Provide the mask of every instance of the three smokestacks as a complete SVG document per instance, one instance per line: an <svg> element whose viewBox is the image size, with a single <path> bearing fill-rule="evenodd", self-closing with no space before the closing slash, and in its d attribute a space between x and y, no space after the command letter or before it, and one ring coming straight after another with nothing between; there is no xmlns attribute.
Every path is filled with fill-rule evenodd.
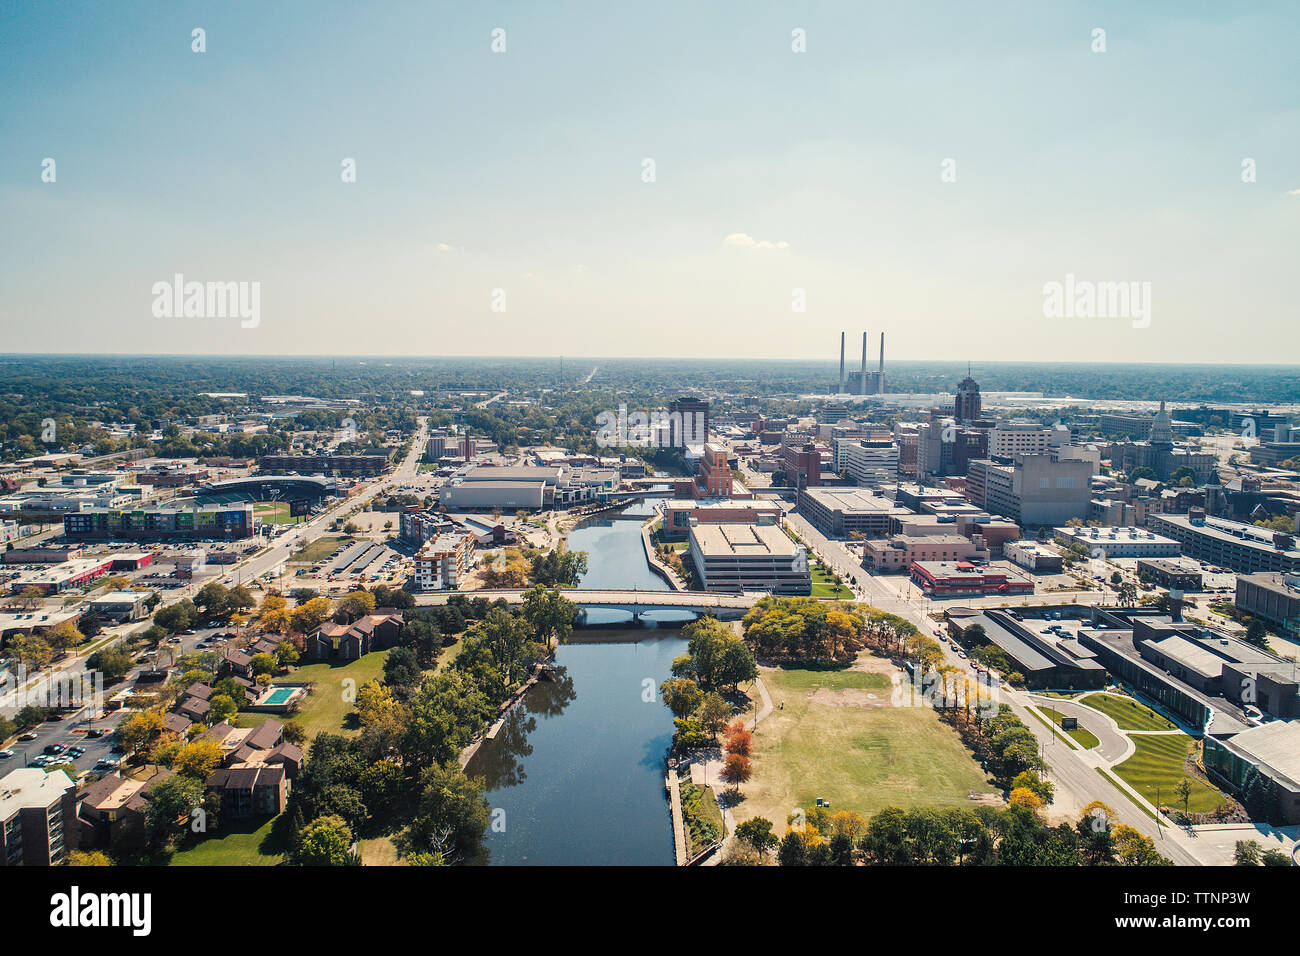
<svg viewBox="0 0 1300 956"><path fill-rule="evenodd" d="M885 335L883 331L880 333L879 364L870 388L868 382L867 358L868 350L868 333L863 331L858 394L862 395L883 393L885 389L884 366L884 357ZM841 331L840 367L837 394L846 394L846 333Z"/></svg>

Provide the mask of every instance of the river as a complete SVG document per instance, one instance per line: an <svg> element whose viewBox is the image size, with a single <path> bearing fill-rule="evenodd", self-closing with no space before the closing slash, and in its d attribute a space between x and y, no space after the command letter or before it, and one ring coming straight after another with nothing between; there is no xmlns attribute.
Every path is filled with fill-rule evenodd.
<svg viewBox="0 0 1300 956"><path fill-rule="evenodd" d="M484 742L467 767L468 774L485 778L488 798L499 826L489 826L480 862L492 865L673 865L674 855L664 780L664 759L672 739L671 713L658 699L657 686L670 675L671 661L686 650L678 626L692 615L681 612L663 612L646 625L624 625L629 616L612 610L591 613L588 626L577 629L556 653L557 681L535 685L492 740ZM581 583L585 587L668 589L646 562L640 535L640 521L605 518L584 524L569 533L569 548L588 552L588 570ZM649 503L631 505L627 513L649 514Z"/></svg>

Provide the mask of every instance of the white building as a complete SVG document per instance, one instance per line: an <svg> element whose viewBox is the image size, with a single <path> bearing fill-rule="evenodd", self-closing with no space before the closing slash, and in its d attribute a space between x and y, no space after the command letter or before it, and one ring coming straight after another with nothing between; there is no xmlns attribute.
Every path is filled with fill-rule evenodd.
<svg viewBox="0 0 1300 956"><path fill-rule="evenodd" d="M458 588L462 576L470 569L474 548L474 536L464 533L443 533L425 543L414 556L414 579L416 589L420 591L432 591Z"/></svg>
<svg viewBox="0 0 1300 956"><path fill-rule="evenodd" d="M832 467L837 474L847 473L859 486L877 488L897 484L898 477L899 447L891 441L874 441L846 438L838 438L833 441Z"/></svg>
<svg viewBox="0 0 1300 956"><path fill-rule="evenodd" d="M1057 541L1066 546L1076 543L1081 544L1093 555L1107 558L1156 557L1174 557L1182 552L1178 541L1154 533L1143 528L1131 527L1059 527L1054 529L1054 536Z"/></svg>

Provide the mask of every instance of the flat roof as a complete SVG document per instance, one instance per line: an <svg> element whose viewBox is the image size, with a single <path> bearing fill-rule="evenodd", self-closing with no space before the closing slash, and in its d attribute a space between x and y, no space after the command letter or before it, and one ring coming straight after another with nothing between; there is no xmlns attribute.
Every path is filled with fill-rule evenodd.
<svg viewBox="0 0 1300 956"><path fill-rule="evenodd" d="M911 509L883 496L873 495L868 489L856 488L845 489L814 487L803 489L803 492L828 509L863 513L867 512L903 514L916 514Z"/></svg>
<svg viewBox="0 0 1300 956"><path fill-rule="evenodd" d="M47 773L41 768L19 768L0 779L0 821L8 820L16 811L22 809L47 807L58 799L64 792L75 787L74 781L60 768Z"/></svg>
<svg viewBox="0 0 1300 956"><path fill-rule="evenodd" d="M1300 789L1300 722L1278 720L1244 730L1221 742L1244 755L1253 762L1264 765L1272 772L1272 776L1284 778L1294 789Z"/></svg>
<svg viewBox="0 0 1300 956"><path fill-rule="evenodd" d="M706 557L729 556L740 558L761 556L794 557L799 547L783 531L772 525L763 526L744 524L711 524L694 526L691 530L691 537Z"/></svg>
<svg viewBox="0 0 1300 956"><path fill-rule="evenodd" d="M1154 648L1166 656L1204 677L1211 678L1221 676L1225 659L1212 653L1199 644L1183 637L1173 636L1157 641L1148 640L1143 643Z"/></svg>
<svg viewBox="0 0 1300 956"><path fill-rule="evenodd" d="M1274 544L1274 532L1245 523L1216 518L1206 517L1204 524L1193 524L1189 516L1173 514L1160 514L1150 516L1155 520L1186 528L1191 532L1227 542L1232 542L1243 546L1285 555L1300 560L1300 547L1294 543L1295 536L1285 533L1279 533L1294 540L1290 548L1278 549Z"/></svg>
<svg viewBox="0 0 1300 956"><path fill-rule="evenodd" d="M1053 533L1072 538L1080 542L1104 544L1108 543L1135 542L1169 544L1178 544L1174 539L1158 535L1143 528L1129 527L1056 527Z"/></svg>

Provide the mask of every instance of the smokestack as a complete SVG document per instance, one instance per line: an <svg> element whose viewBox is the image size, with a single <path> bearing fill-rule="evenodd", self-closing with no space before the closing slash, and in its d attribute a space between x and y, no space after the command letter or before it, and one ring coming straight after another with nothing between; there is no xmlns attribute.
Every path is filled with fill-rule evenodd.
<svg viewBox="0 0 1300 956"><path fill-rule="evenodd" d="M841 336L841 349L838 394L843 394L845 390L845 355L846 333L842 331Z"/></svg>
<svg viewBox="0 0 1300 956"><path fill-rule="evenodd" d="M868 333L864 330L862 341L862 349L860 379L860 395L867 395L867 337Z"/></svg>

